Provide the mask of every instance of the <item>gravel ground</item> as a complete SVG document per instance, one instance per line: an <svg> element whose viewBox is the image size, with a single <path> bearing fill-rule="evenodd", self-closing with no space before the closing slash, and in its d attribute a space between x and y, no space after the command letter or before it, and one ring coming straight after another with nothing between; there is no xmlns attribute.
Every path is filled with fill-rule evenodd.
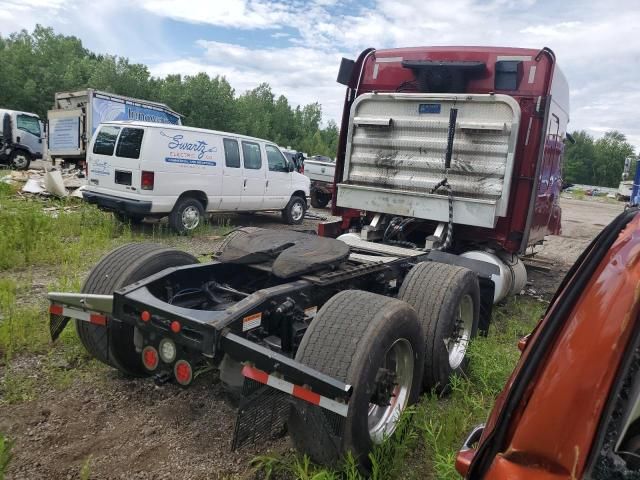
<svg viewBox="0 0 640 480"><path fill-rule="evenodd" d="M13 458L8 473L7 479L67 479L78 478L83 465L88 465L92 479L187 479L255 478L248 463L255 455L276 451L280 452L292 448L287 438L235 452L230 451L235 412L225 397L216 374L210 373L200 376L188 390L172 385L158 387L150 380L124 378L107 367L94 366L72 380L67 389L42 388L36 400L10 405L0 405L0 431L16 441ZM552 262L555 267L552 273L530 272L531 283L528 288L544 297L552 294L563 274L593 237L622 210L622 205L563 199L563 235L551 238L537 249L539 258ZM201 235L195 238L170 237L168 243L199 255L210 254L221 239L216 236ZM227 215L219 221L237 225L248 225L272 228L289 228L281 223L278 214L261 213L252 215ZM12 375L19 372L36 378L43 373L45 357L31 356L16 360L5 374ZM315 229L318 220L308 220L296 230ZM142 225L141 231L152 230L151 225ZM318 211L325 216L329 211Z"/></svg>

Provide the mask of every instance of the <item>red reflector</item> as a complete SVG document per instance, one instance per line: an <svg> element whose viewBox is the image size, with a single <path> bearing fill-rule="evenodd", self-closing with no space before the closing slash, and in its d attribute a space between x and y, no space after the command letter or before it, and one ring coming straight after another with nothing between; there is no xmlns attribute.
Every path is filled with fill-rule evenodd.
<svg viewBox="0 0 640 480"><path fill-rule="evenodd" d="M191 365L187 361L183 360L179 360L174 367L174 374L177 382L181 385L185 386L191 383L193 377Z"/></svg>
<svg viewBox="0 0 640 480"><path fill-rule="evenodd" d="M150 171L142 171L141 174L141 189L146 190L153 190L154 186L154 172Z"/></svg>
<svg viewBox="0 0 640 480"><path fill-rule="evenodd" d="M157 368L159 361L159 356L157 351L154 347L148 346L143 349L142 355L142 359L144 367L148 370L154 370Z"/></svg>
<svg viewBox="0 0 640 480"><path fill-rule="evenodd" d="M49 308L49 312L52 314L57 315L62 315L63 313L63 305L51 304Z"/></svg>
<svg viewBox="0 0 640 480"><path fill-rule="evenodd" d="M150 312L146 311L142 311L140 316L142 321L144 322L148 322L151 318L151 316Z"/></svg>
<svg viewBox="0 0 640 480"><path fill-rule="evenodd" d="M179 333L181 329L181 324L177 321L172 321L170 325L170 327L171 331L175 333Z"/></svg>
<svg viewBox="0 0 640 480"><path fill-rule="evenodd" d="M105 316L97 314L90 314L90 323L103 326L106 326L107 322L107 318Z"/></svg>

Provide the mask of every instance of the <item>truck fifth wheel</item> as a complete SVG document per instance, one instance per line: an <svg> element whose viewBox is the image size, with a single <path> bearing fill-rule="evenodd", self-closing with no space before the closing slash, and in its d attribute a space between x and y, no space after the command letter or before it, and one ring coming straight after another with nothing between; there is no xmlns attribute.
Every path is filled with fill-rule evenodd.
<svg viewBox="0 0 640 480"><path fill-rule="evenodd" d="M464 371L469 340L488 328L493 303L520 290L527 276L517 254L559 228L560 214L549 178L560 161L567 116L566 88L551 51L495 48L420 48L364 52L356 62L343 61L339 79L348 86L334 184L334 210L343 217L339 222L320 225L319 236L290 231L241 228L229 234L210 262L200 263L186 253L156 245L128 244L110 253L92 270L80 293L50 293L51 333L54 340L73 318L85 348L98 359L130 375L147 376L188 386L200 368L218 367L222 382L240 399L233 448L282 433L286 424L296 447L320 463L335 464L349 451L366 470L370 448L394 432L401 414L424 390L444 389L453 374ZM557 101L551 98L554 84L558 90Z"/></svg>

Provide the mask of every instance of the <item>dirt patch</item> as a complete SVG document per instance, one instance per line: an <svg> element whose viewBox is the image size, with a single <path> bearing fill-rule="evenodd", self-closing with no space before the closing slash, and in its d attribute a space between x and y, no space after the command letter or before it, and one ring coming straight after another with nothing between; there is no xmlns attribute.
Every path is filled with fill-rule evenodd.
<svg viewBox="0 0 640 480"><path fill-rule="evenodd" d="M562 209L562 234L558 236L550 236L546 238L543 245L535 248L536 254L534 258L541 260L551 267L551 272L546 272L532 269L528 270L529 283L526 289L527 293L548 300L552 297L565 274L579 256L598 233L624 210L624 204L607 203L588 200L578 200L561 198L560 202Z"/></svg>
<svg viewBox="0 0 640 480"><path fill-rule="evenodd" d="M36 401L3 407L0 419L0 430L17 441L8 479L63 478L77 478L84 464L88 464L92 479L193 479L252 478L249 462L257 453L265 453L264 445L231 453L230 444L233 433L235 411L227 400L216 375L208 374L200 378L187 390L174 385L156 386L152 380L127 379L110 370L105 370L97 381L77 381L67 390L42 392ZM290 447L285 439L270 443L269 451L281 451Z"/></svg>

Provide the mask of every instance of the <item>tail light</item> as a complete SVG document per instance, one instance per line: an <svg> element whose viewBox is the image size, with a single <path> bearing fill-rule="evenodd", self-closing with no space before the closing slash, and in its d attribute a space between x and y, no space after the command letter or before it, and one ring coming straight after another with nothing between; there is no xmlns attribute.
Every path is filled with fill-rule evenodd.
<svg viewBox="0 0 640 480"><path fill-rule="evenodd" d="M144 366L147 370L152 371L156 369L158 365L159 361L159 357L158 352L153 346L148 346L143 349L142 354L142 361Z"/></svg>
<svg viewBox="0 0 640 480"><path fill-rule="evenodd" d="M144 190L153 190L154 186L154 172L152 171L142 171L141 174L141 189Z"/></svg>
<svg viewBox="0 0 640 480"><path fill-rule="evenodd" d="M187 361L183 360L178 360L174 367L174 375L177 382L181 385L186 386L190 384L193 378L193 373L191 365Z"/></svg>

